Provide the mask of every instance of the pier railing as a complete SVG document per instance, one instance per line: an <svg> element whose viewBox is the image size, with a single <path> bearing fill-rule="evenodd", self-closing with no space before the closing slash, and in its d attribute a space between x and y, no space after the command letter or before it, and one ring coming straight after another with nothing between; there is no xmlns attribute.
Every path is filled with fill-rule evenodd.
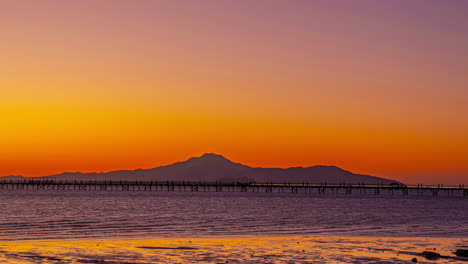
<svg viewBox="0 0 468 264"><path fill-rule="evenodd" d="M370 194L374 195L387 194L394 195L398 194L403 195L427 195L438 196L442 195L449 196L468 197L468 188L461 184L456 186L432 185L426 185L378 184L371 185L367 184L332 184L322 183L318 184L300 183L274 183L268 182L264 183L250 182L220 182L190 181L77 181L47 180L42 179L38 180L0 180L0 191L6 189L29 190L85 190L108 191L167 191L171 192L175 191L190 192L264 192L268 193L279 192L302 193L312 193L323 194L327 193L342 194Z"/></svg>

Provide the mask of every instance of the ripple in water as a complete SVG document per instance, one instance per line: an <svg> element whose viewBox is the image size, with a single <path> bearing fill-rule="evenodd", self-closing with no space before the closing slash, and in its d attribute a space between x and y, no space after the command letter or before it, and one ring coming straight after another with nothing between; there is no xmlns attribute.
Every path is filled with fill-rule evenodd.
<svg viewBox="0 0 468 264"><path fill-rule="evenodd" d="M279 193L225 193L157 192L65 191L43 191L1 190L0 195L0 207L2 211L0 218L0 240L106 238L203 237L220 236L280 236L303 235L338 236L411 237L468 237L468 199L461 197L435 197L368 195L322 195Z"/></svg>

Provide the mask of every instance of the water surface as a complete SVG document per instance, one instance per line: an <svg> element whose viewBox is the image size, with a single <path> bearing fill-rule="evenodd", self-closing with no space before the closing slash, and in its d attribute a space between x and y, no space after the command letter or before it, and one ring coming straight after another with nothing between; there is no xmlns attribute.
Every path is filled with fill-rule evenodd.
<svg viewBox="0 0 468 264"><path fill-rule="evenodd" d="M468 238L468 199L461 197L447 197L387 195L352 195L275 193L155 192L33 190L0 190L0 240L31 240L118 238L132 239L153 238L251 236L331 236L382 237L419 237Z"/></svg>

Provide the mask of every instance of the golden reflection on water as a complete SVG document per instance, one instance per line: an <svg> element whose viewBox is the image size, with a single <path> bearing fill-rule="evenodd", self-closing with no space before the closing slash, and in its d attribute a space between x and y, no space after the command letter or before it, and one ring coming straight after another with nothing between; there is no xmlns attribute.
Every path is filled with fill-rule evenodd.
<svg viewBox="0 0 468 264"><path fill-rule="evenodd" d="M459 248L468 246L468 239L422 238L373 238L351 237L256 237L252 238L236 237L234 238L184 238L133 240L119 240L41 241L27 241L5 242L0 243L0 263L147 263L376 263L410 263L411 259L416 257L419 263L433 263L427 260L417 254L429 250L437 252L444 256L454 256L452 252ZM436 261L438 263L460 263L459 259L449 258Z"/></svg>

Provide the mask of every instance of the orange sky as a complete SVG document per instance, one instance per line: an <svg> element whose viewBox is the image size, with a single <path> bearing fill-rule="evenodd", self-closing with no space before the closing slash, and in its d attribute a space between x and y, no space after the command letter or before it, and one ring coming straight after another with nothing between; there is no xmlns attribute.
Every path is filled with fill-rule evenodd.
<svg viewBox="0 0 468 264"><path fill-rule="evenodd" d="M179 161L208 152L216 152L234 161L253 166L282 167L323 164L336 165L354 172L387 177L410 183L467 183L468 177L468 50L468 5L433 1L398 2L394 5L364 1L354 6L333 1L297 1L294 5L285 1L254 1L249 4L226 1L207 1L200 5L176 1L80 1L75 3L49 0L39 1L19 1L0 2L0 118L0 175L40 176L67 171L104 171L153 167Z"/></svg>

